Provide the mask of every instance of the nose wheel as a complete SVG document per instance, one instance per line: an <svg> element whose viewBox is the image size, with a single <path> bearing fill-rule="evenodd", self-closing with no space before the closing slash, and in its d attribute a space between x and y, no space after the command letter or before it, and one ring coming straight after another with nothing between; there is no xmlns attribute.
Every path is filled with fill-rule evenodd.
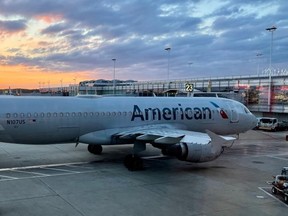
<svg viewBox="0 0 288 216"><path fill-rule="evenodd" d="M124 160L124 164L126 168L130 171L136 171L143 170L143 161L139 156L132 154L130 154L126 156Z"/></svg>

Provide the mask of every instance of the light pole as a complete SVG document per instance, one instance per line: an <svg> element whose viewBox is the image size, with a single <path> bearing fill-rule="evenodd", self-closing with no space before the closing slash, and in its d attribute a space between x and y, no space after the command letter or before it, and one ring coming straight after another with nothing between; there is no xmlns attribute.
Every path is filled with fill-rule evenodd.
<svg viewBox="0 0 288 216"><path fill-rule="evenodd" d="M170 68L170 53L171 49L172 48L168 47L164 49L168 52L167 67L167 79L168 81L170 77L169 76L170 70L169 72Z"/></svg>
<svg viewBox="0 0 288 216"><path fill-rule="evenodd" d="M258 62L257 69L257 74L259 77L259 58L264 54L260 53L258 53L256 54L257 60L257 64Z"/></svg>
<svg viewBox="0 0 288 216"><path fill-rule="evenodd" d="M271 69L272 63L272 58L273 44L273 33L277 28L274 26L273 26L269 28L266 28L267 31L271 32L271 36L270 51L270 61L269 68L271 72L272 67Z"/></svg>
<svg viewBox="0 0 288 216"><path fill-rule="evenodd" d="M273 33L277 28L274 26L273 26L269 28L266 28L267 31L271 32L271 37L270 52L270 57L269 72L269 81L268 96L268 108L270 112L271 98L271 84L272 80L271 76L272 70L272 58L273 42Z"/></svg>
<svg viewBox="0 0 288 216"><path fill-rule="evenodd" d="M113 79L113 95L115 95L115 68L116 58L113 58L112 61L114 62L114 66Z"/></svg>

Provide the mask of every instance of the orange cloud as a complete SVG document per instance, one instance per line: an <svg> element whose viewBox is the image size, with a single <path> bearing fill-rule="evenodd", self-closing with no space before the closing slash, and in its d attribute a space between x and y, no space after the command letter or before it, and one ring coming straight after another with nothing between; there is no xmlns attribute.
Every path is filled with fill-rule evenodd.
<svg viewBox="0 0 288 216"><path fill-rule="evenodd" d="M36 68L32 68L24 65L10 66L4 65L0 65L0 89L15 88L23 88L30 89L39 88L39 86L44 87L48 87L48 85L51 87L60 87L62 79L62 86L67 86L70 84L79 83L80 81L87 80L91 79L91 74L88 72L55 72L57 71L49 72L44 72Z"/></svg>
<svg viewBox="0 0 288 216"><path fill-rule="evenodd" d="M36 19L39 20L46 22L48 24L55 23L53 22L58 22L63 19L63 16L59 14L44 14L46 15L42 15L36 16Z"/></svg>

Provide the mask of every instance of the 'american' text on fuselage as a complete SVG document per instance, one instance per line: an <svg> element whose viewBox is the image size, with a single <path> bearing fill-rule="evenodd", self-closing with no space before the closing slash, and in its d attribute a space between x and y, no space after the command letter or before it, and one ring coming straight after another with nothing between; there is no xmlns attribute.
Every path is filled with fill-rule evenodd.
<svg viewBox="0 0 288 216"><path fill-rule="evenodd" d="M186 119L189 120L193 119L197 120L206 119L212 119L212 110L208 107L184 107L183 108L181 104L178 104L178 107L174 107L170 108L166 107L162 108L145 108L141 110L139 106L138 105L134 105L131 121L138 119L142 121L153 120L182 120Z"/></svg>

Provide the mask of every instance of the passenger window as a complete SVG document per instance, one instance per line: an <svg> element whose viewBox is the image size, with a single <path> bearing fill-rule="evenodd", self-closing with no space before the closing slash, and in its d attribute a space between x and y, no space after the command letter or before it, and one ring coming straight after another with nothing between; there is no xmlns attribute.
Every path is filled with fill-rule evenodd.
<svg viewBox="0 0 288 216"><path fill-rule="evenodd" d="M32 114L31 113L27 113L27 117L30 118L31 118Z"/></svg>
<svg viewBox="0 0 288 216"><path fill-rule="evenodd" d="M39 115L43 118L45 115L46 114L42 113Z"/></svg>
<svg viewBox="0 0 288 216"><path fill-rule="evenodd" d="M47 117L51 117L51 113L47 113Z"/></svg>
<svg viewBox="0 0 288 216"><path fill-rule="evenodd" d="M65 116L64 115L61 111L60 116L61 117Z"/></svg>
<svg viewBox="0 0 288 216"><path fill-rule="evenodd" d="M11 116L10 112L9 114L8 112L6 115L6 118L10 118Z"/></svg>
<svg viewBox="0 0 288 216"><path fill-rule="evenodd" d="M14 118L17 118L18 116L17 112L16 114L15 112L13 115Z"/></svg>
<svg viewBox="0 0 288 216"><path fill-rule="evenodd" d="M57 117L57 113L55 113L57 112L53 113L53 117Z"/></svg>
<svg viewBox="0 0 288 216"><path fill-rule="evenodd" d="M76 115L76 113L74 112L72 112L72 117L75 117Z"/></svg>
<svg viewBox="0 0 288 216"><path fill-rule="evenodd" d="M38 117L38 113L34 113L34 117Z"/></svg>
<svg viewBox="0 0 288 216"><path fill-rule="evenodd" d="M21 118L24 118L25 116L24 112L23 114L22 112L20 115Z"/></svg>

